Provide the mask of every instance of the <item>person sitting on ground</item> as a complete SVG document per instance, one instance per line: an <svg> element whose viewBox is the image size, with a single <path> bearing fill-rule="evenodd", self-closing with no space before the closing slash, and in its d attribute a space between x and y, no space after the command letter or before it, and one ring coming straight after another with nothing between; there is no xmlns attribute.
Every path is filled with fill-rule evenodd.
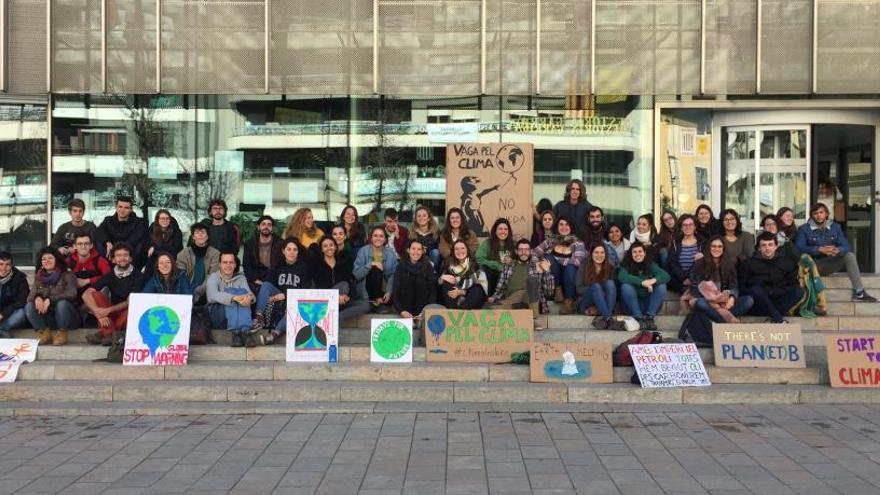
<svg viewBox="0 0 880 495"><path fill-rule="evenodd" d="M245 275L239 272L239 260L234 252L225 252L220 254L220 267L218 271L210 275L206 283L208 310L213 328L227 329L232 335L231 347L255 347L257 344L251 331L252 322L251 315L251 307L255 302L255 297L250 290Z"/></svg>
<svg viewBox="0 0 880 495"><path fill-rule="evenodd" d="M734 209L727 209L721 212L721 222L724 232L722 236L722 240L725 245L725 252L736 264L753 256L755 249L755 238L753 234L743 231L740 216Z"/></svg>
<svg viewBox="0 0 880 495"><path fill-rule="evenodd" d="M409 236L408 230L399 223L397 210L393 208L387 208L384 212L384 226L388 245L393 248L399 257L405 253L405 246Z"/></svg>
<svg viewBox="0 0 880 495"><path fill-rule="evenodd" d="M386 245L386 232L384 226L377 226L372 228L370 235L370 243L362 247L358 252L354 263L353 274L359 286L358 293L367 294L373 312L384 311L391 298L393 288L394 274L398 264L397 255L393 248Z"/></svg>
<svg viewBox="0 0 880 495"><path fill-rule="evenodd" d="M593 206L587 199L585 185L581 180L573 179L567 183L565 190L564 198L553 207L553 213L555 220L563 216L569 219L573 229L581 229L587 226L588 215Z"/></svg>
<svg viewBox="0 0 880 495"><path fill-rule="evenodd" d="M366 243L366 234L364 225L359 220L359 215L357 209L352 205L346 205L341 212L339 219L339 224L343 227L346 238L352 250L356 252Z"/></svg>
<svg viewBox="0 0 880 495"><path fill-rule="evenodd" d="M657 249L657 258L654 259L659 262L662 266L666 266L668 259L668 255L674 241L678 236L678 228L677 230L678 219L673 211L665 210L660 217L661 221L660 228L654 244Z"/></svg>
<svg viewBox="0 0 880 495"><path fill-rule="evenodd" d="M66 261L66 265L73 273L77 280L78 291L80 295L88 288L95 284L99 279L111 271L111 265L105 258L100 255L94 246L91 239L88 235L83 234L77 237L74 244L74 251L71 252Z"/></svg>
<svg viewBox="0 0 880 495"><path fill-rule="evenodd" d="M428 208L424 206L418 206L415 211L413 224L409 232L409 238L411 241L416 240L424 246L428 258L432 264L435 270L439 270L442 259L440 255L439 246L439 231L436 221Z"/></svg>
<svg viewBox="0 0 880 495"><path fill-rule="evenodd" d="M85 205L84 201L78 198L74 198L68 204L68 212L71 220L62 224L57 230L52 238L51 246L58 250L63 257L68 257L73 253L75 240L82 235L86 235L91 239L95 239L97 227L94 223L84 220Z"/></svg>
<svg viewBox="0 0 880 495"><path fill-rule="evenodd" d="M308 208L301 208L295 212L284 230L283 235L285 239L292 237L297 238L304 250L302 254L303 258L311 257L310 250L321 238L325 237L325 233L316 225L312 210Z"/></svg>
<svg viewBox="0 0 880 495"><path fill-rule="evenodd" d="M712 208L705 204L701 204L697 208L694 215L696 227L696 235L702 239L700 240L705 240L715 235L724 235L724 229L720 221L715 218Z"/></svg>
<svg viewBox="0 0 880 495"><path fill-rule="evenodd" d="M263 215L256 220L257 233L244 244L244 251L243 260L244 272L252 292L258 293L269 272L280 264L282 256L282 239L274 233L275 222L271 216Z"/></svg>
<svg viewBox="0 0 880 495"><path fill-rule="evenodd" d="M177 269L175 262L175 257L170 253L161 251L156 253L154 266L151 275L146 281L141 292L152 294L187 295L193 295L193 290L185 274Z"/></svg>
<svg viewBox="0 0 880 495"><path fill-rule="evenodd" d="M589 259L581 263L577 276L578 312L582 314L589 314L589 310L595 306L599 314L592 322L593 327L600 330L611 329L615 328L612 314L614 310L617 298L617 289L615 269L609 258L606 245L598 244L591 248Z"/></svg>
<svg viewBox="0 0 880 495"><path fill-rule="evenodd" d="M239 227L231 221L227 219L228 208L226 202L218 197L210 201L208 207L208 212L209 218L204 219L200 222L208 228L209 240L209 245L219 252L227 251L238 252L241 242L241 236Z"/></svg>
<svg viewBox="0 0 880 495"><path fill-rule="evenodd" d="M700 260L703 256L703 243L701 238L696 235L696 220L692 215L684 214L679 218L679 236L672 244L667 263L667 268L671 278L669 289L680 293L688 289L690 272L695 262Z"/></svg>
<svg viewBox="0 0 880 495"><path fill-rule="evenodd" d="M312 288L312 278L309 264L300 258L301 249L296 238L287 238L280 244L283 260L265 276L256 298L256 314L252 326L254 330L270 329L269 333L263 338L263 343L269 345L273 343L282 335L286 334L286 297L288 289L301 289Z"/></svg>
<svg viewBox="0 0 880 495"><path fill-rule="evenodd" d="M535 329L541 329L537 322L538 315L549 313L546 297L554 292L554 279L552 275L550 261L546 259L539 261L532 257L532 251L529 241L521 238L516 245L516 257L513 262L503 266L495 291L488 301L489 305L512 309L519 305L527 305L532 311L536 324Z"/></svg>
<svg viewBox="0 0 880 495"><path fill-rule="evenodd" d="M339 293L339 317L341 321L349 320L368 312L370 307L367 301L358 298L355 290L355 281L353 273L354 256L340 250L338 242L330 242L334 239L325 238L320 241L321 258L315 262L311 264L311 273L315 289L336 289Z"/></svg>
<svg viewBox="0 0 880 495"><path fill-rule="evenodd" d="M403 318L413 318L417 324L421 323L422 313L426 306L436 304L437 296L436 277L434 267L425 256L425 246L418 240L409 240L405 253L396 269L391 300L396 312ZM421 342L420 332L414 332L414 341Z"/></svg>
<svg viewBox="0 0 880 495"><path fill-rule="evenodd" d="M470 251L466 242L460 239L452 243L452 254L444 263L439 280L440 288L440 300L442 305L450 309L480 309L485 302L488 288L488 283L485 274Z"/></svg>
<svg viewBox="0 0 880 495"><path fill-rule="evenodd" d="M176 263L178 270L185 274L193 290L195 305L203 305L206 292L206 282L208 277L219 270L220 251L209 245L209 229L205 224L195 223L190 228L191 234L187 248L183 249L177 256Z"/></svg>
<svg viewBox="0 0 880 495"><path fill-rule="evenodd" d="M25 308L27 304L30 289L26 275L15 266L11 254L6 251L0 251L0 338L11 338L11 330L25 328L28 323Z"/></svg>
<svg viewBox="0 0 880 495"><path fill-rule="evenodd" d="M574 230L582 233L581 237L584 241L584 245L590 247L602 243L606 241L608 228L605 222L604 210L597 206L593 206L589 211L587 225L576 225Z"/></svg>
<svg viewBox="0 0 880 495"><path fill-rule="evenodd" d="M797 261L777 253L778 245L777 236L769 232L764 232L757 237L758 244L757 249L753 257L741 262L740 269L739 284L743 291L754 299L754 312L759 315L769 316L771 323L786 323L785 316L790 314L791 310L797 306L803 296L803 290L800 286L798 279L798 270Z"/></svg>
<svg viewBox="0 0 880 495"><path fill-rule="evenodd" d="M45 247L36 254L39 265L34 278L34 284L28 295L25 310L28 322L37 332L39 345L51 344L56 345L65 345L68 339L67 332L78 328L81 322L80 314L76 306L77 292L76 277L65 269L60 253L52 247Z"/></svg>
<svg viewBox="0 0 880 495"><path fill-rule="evenodd" d="M696 262L690 274L691 282L688 303L693 310L693 316L687 328L689 335L696 343L713 343L712 322L723 323L739 323L739 317L749 311L754 303L751 296L739 293L737 267L733 256L725 252L728 246L722 237L715 235L707 242L708 250L702 259Z"/></svg>
<svg viewBox="0 0 880 495"><path fill-rule="evenodd" d="M619 266L620 261L624 258L632 243L631 241L624 237L622 227L615 223L609 225L607 232L607 239L604 243L606 247L606 253L612 265L615 267Z"/></svg>
<svg viewBox="0 0 880 495"><path fill-rule="evenodd" d="M869 295L862 284L861 276L856 255L851 250L850 245L840 225L828 218L829 209L824 203L816 203L810 210L810 220L799 228L796 240L797 247L802 253L809 254L814 260L820 275L825 276L838 272L845 268L852 286L852 300L858 302L876 302L877 299Z"/></svg>
<svg viewBox="0 0 880 495"><path fill-rule="evenodd" d="M97 281L81 295L85 306L98 322L99 330L86 336L87 342L94 345L110 345L116 332L124 333L126 329L130 294L140 292L144 284L143 275L134 268L132 257L132 247L126 243L118 242L111 251L111 256L114 265L112 270ZM106 288L109 296L103 292Z"/></svg>
<svg viewBox="0 0 880 495"><path fill-rule="evenodd" d="M149 279L155 266L156 253L161 252L166 252L175 257L183 248L182 233L177 221L170 213L167 209L159 209L156 214L154 221L149 228L149 246L147 252L147 261L144 269L145 279Z"/></svg>
<svg viewBox="0 0 880 495"><path fill-rule="evenodd" d="M475 233L470 229L464 221L464 212L459 208L453 206L447 213L445 225L439 236L438 249L442 260L448 259L452 254L452 246L453 242L460 239L464 240L468 247L469 252L475 253L479 246L479 239Z"/></svg>
<svg viewBox="0 0 880 495"><path fill-rule="evenodd" d="M509 221L505 218L498 218L494 223L490 231L490 237L483 241L476 252L476 259L486 275L488 282L489 293L494 294L499 275L505 265L512 263L515 249L512 228Z"/></svg>
<svg viewBox="0 0 880 495"><path fill-rule="evenodd" d="M138 217L133 210L133 201L131 197L121 196L116 199L115 214L106 217L98 227L94 239L97 250L105 257L112 261L111 251L117 243L124 242L131 246L132 260L136 270L140 271L145 266L149 233L146 221Z"/></svg>
<svg viewBox="0 0 880 495"><path fill-rule="evenodd" d="M557 221L554 231L554 235L532 251L536 260L548 259L555 282L555 289L554 298L557 303L563 303L560 314L571 314L575 311L576 285L576 279L578 268L586 256L586 250L582 241L575 235L571 221L568 217L561 217Z"/></svg>
<svg viewBox="0 0 880 495"><path fill-rule="evenodd" d="M618 274L618 279L621 284L620 289L620 297L624 307L628 310L629 314L636 318L641 328L651 330L657 329L654 319L662 307L667 290L667 284L670 280L670 275L651 259L647 255L647 251L641 243L637 242L632 244L630 249L621 264Z"/></svg>
<svg viewBox="0 0 880 495"><path fill-rule="evenodd" d="M540 213L540 221L534 231L529 245L533 248L538 246L548 238L553 235L553 227L555 223L555 218L553 212L550 210L546 210Z"/></svg>

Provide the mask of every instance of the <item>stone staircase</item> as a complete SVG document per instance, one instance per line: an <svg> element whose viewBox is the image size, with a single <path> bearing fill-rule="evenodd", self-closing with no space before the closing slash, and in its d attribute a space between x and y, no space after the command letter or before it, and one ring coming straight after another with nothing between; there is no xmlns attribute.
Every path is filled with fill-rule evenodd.
<svg viewBox="0 0 880 495"><path fill-rule="evenodd" d="M186 367L130 367L95 361L106 356L106 348L84 344L84 336L93 329L71 331L70 344L60 347L46 346L39 348L37 361L22 366L16 383L0 386L0 415L252 413L499 410L508 411L606 411L610 408L650 408L654 405L721 404L880 403L880 395L873 390L833 389L828 386L824 341L826 334L842 331L880 332L880 303L849 303L850 291L846 277L827 277L830 315L812 320L793 318L803 329L808 368L779 370L715 367L712 349L700 349L713 386L704 388L645 389L629 384L632 368L615 368L613 385L529 384L529 366L506 364L454 364L426 363L424 349L415 349L412 365L376 365L369 363L369 315L344 323L340 333L339 364L285 363L283 345L248 349L228 347L226 332L215 332L222 344L191 347L190 362ZM632 333L590 329L591 317L550 314L543 323L547 329L535 333L537 341L606 342L616 344L629 338ZM675 315L678 303L672 296L666 303L665 314L655 319L665 338L675 338L683 317ZM865 277L866 286L880 295L880 277ZM16 337L32 337L32 331L16 331ZM764 318L746 317L745 321L762 322Z"/></svg>

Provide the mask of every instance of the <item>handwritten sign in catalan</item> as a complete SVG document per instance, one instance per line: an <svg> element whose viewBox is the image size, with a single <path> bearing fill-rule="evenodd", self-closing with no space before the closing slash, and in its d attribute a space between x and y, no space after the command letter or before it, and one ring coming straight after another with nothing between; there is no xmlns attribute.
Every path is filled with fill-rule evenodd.
<svg viewBox="0 0 880 495"><path fill-rule="evenodd" d="M830 383L832 387L880 387L880 334L833 334L826 336L826 348Z"/></svg>
<svg viewBox="0 0 880 495"><path fill-rule="evenodd" d="M707 386L712 385L710 381L697 348L693 343L668 344L628 345L642 388L660 388L694 386Z"/></svg>
<svg viewBox="0 0 880 495"><path fill-rule="evenodd" d="M24 362L33 362L36 358L39 341L35 339L0 339L0 383L10 383L15 381L20 367Z"/></svg>
<svg viewBox="0 0 880 495"><path fill-rule="evenodd" d="M446 208L456 206L462 209L468 227L480 237L488 237L490 228L498 217L508 219L517 238L530 238L532 228L532 206L534 159L534 146L529 143L473 143L469 144L448 144L446 152Z"/></svg>
<svg viewBox="0 0 880 495"><path fill-rule="evenodd" d="M530 374L532 382L545 383L549 382L576 383L613 383L612 351L611 344L598 342L592 343L535 342L533 346L530 358Z"/></svg>
<svg viewBox="0 0 880 495"><path fill-rule="evenodd" d="M531 350L534 335L533 324L533 316L531 310L502 310L494 309L472 310L434 309L425 311L425 332L427 361L446 362L468 362L501 363L511 361L511 354Z"/></svg>
<svg viewBox="0 0 880 495"><path fill-rule="evenodd" d="M796 368L802 368L806 366L801 325L723 324L715 323L713 329L715 364L720 367Z"/></svg>

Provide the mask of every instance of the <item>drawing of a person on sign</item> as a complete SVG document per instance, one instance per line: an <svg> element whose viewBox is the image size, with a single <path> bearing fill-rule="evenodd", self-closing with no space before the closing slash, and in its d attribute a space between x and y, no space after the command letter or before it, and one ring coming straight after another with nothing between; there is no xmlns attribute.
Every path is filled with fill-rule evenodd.
<svg viewBox="0 0 880 495"><path fill-rule="evenodd" d="M508 176L504 182L485 187L479 176L466 176L461 179L461 205L468 227L481 237L488 235L486 228L486 221L481 211L482 199L492 192L502 189L512 181L515 185L517 180L515 173L521 169L526 158L521 148L515 145L509 144L500 148L497 153L495 162L499 170Z"/></svg>

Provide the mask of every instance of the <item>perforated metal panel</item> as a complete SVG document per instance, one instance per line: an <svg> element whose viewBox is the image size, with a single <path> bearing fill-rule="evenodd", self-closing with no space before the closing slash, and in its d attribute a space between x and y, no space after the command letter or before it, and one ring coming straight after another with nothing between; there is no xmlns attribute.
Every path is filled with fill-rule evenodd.
<svg viewBox="0 0 880 495"><path fill-rule="evenodd" d="M698 92L699 87L700 29L700 0L598 0L596 10L596 94L682 94Z"/></svg>
<svg viewBox="0 0 880 495"><path fill-rule="evenodd" d="M713 94L753 94L756 90L757 4L755 0L706 0L706 67L705 71L706 93Z"/></svg>
<svg viewBox="0 0 880 495"><path fill-rule="evenodd" d="M480 49L481 3L474 0L380 0L379 8L379 91L386 94L403 95L460 95L477 94L480 90Z"/></svg>
<svg viewBox="0 0 880 495"><path fill-rule="evenodd" d="M81 93L103 91L101 72L101 0L53 0L52 7L52 89L56 92Z"/></svg>
<svg viewBox="0 0 880 495"><path fill-rule="evenodd" d="M162 0L161 41L162 91L166 93L258 93L263 91L265 82L264 49L264 3L260 0L228 1L206 0Z"/></svg>
<svg viewBox="0 0 880 495"><path fill-rule="evenodd" d="M151 93L156 91L156 0L107 0L107 91L113 93Z"/></svg>
<svg viewBox="0 0 880 495"><path fill-rule="evenodd" d="M533 94L535 89L536 52L537 44L537 23L536 4L534 0L487 0L487 94L524 95Z"/></svg>
<svg viewBox="0 0 880 495"><path fill-rule="evenodd" d="M588 94L590 90L590 30L591 0L541 0L541 60L540 73L542 94L557 95Z"/></svg>
<svg viewBox="0 0 880 495"><path fill-rule="evenodd" d="M876 0L818 0L818 10L817 91L823 93L880 93L880 3Z"/></svg>
<svg viewBox="0 0 880 495"><path fill-rule="evenodd" d="M372 94L373 74L372 70L373 46L373 9L371 0L325 0L318 2L295 0L271 0L272 32L270 62L272 92L308 94Z"/></svg>
<svg viewBox="0 0 880 495"><path fill-rule="evenodd" d="M7 56L8 92L15 94L43 94L47 93L46 80L46 2L39 0L9 0L7 4L8 28L8 52Z"/></svg>
<svg viewBox="0 0 880 495"><path fill-rule="evenodd" d="M811 93L812 47L812 13L811 0L763 0L762 7L761 92L766 94Z"/></svg>

